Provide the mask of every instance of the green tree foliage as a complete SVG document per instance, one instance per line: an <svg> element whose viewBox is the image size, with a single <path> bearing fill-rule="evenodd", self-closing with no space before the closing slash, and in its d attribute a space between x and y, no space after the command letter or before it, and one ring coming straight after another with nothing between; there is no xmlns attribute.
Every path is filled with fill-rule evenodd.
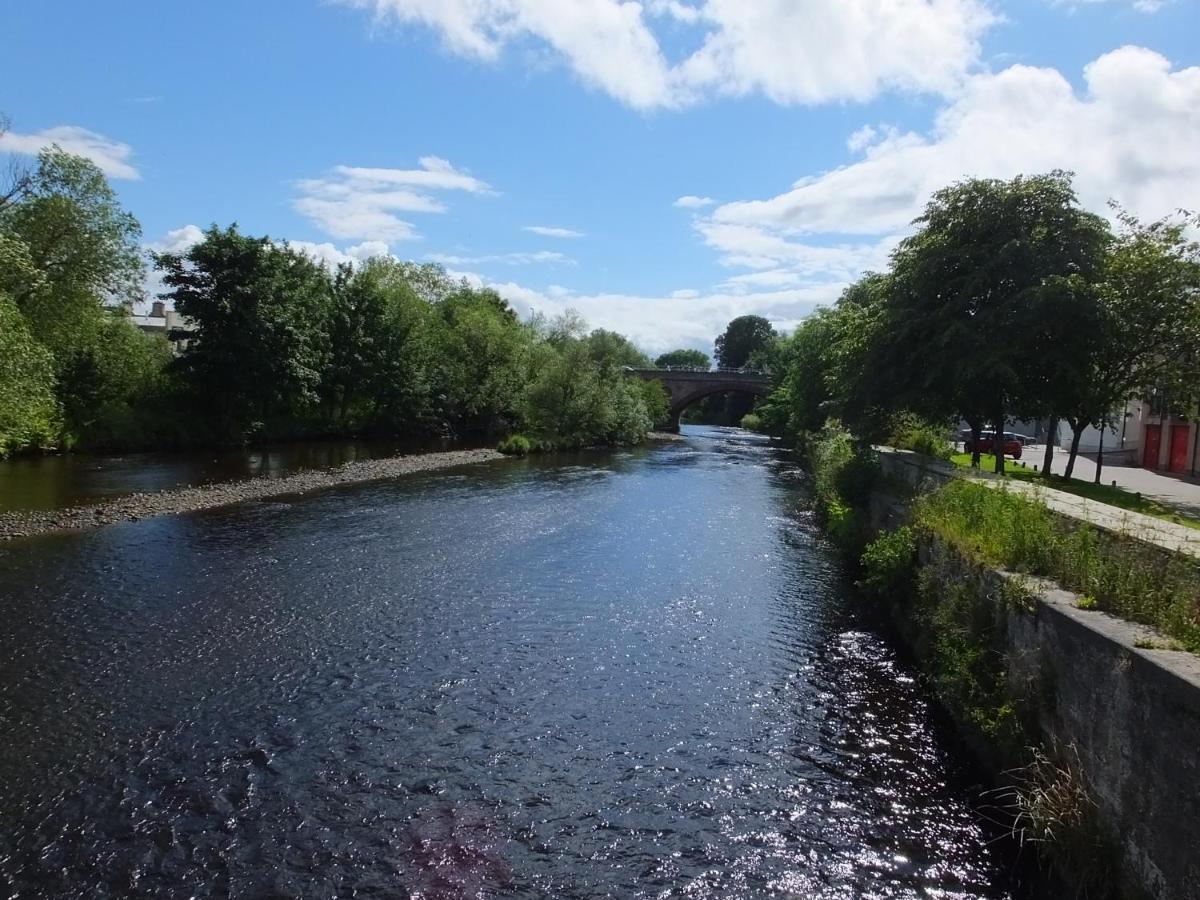
<svg viewBox="0 0 1200 900"><path fill-rule="evenodd" d="M1127 400L1156 393L1188 415L1197 408L1200 377L1200 246L1189 237L1200 218L1182 213L1147 225L1117 210L1121 229L1115 239L1106 222L1079 208L1067 173L1004 180L969 180L935 193L918 223L920 229L897 248L889 273L868 275L848 288L833 308L819 310L778 345L778 387L757 410L765 429L798 438L818 432L829 417L841 420L861 439L916 442L930 450L941 448L940 434L960 416L978 430L989 422L1000 431L1009 416L1070 422L1076 435L1066 473L1071 474L1080 432L1088 425L1103 427ZM1052 450L1048 447L1044 468L1048 473Z"/></svg>
<svg viewBox="0 0 1200 900"><path fill-rule="evenodd" d="M691 349L678 349L661 355L654 361L654 365L659 368L694 368L708 370L711 366L711 361L708 355L699 350Z"/></svg>
<svg viewBox="0 0 1200 900"><path fill-rule="evenodd" d="M373 258L359 268L342 267L333 275L331 305L328 318L329 359L321 383L321 404L327 429L334 432L425 433L434 429L434 313L430 297L446 296L448 290L427 267L418 267L387 258Z"/></svg>
<svg viewBox="0 0 1200 900"><path fill-rule="evenodd" d="M1161 391L1190 412L1197 402L1196 386L1200 381L1200 246L1188 237L1189 229L1200 225L1200 216L1176 215L1147 225L1127 213L1119 213L1121 231L1106 259L1099 283L1072 286L1093 305L1092 325L1076 339L1087 344L1082 360L1064 380L1068 388L1055 411L1071 423L1075 435L1066 474L1070 477L1081 431L1089 424L1101 429L1111 422L1115 411L1129 399Z"/></svg>
<svg viewBox="0 0 1200 900"><path fill-rule="evenodd" d="M51 353L35 339L16 303L0 293L0 457L23 448L53 446L60 429L59 410L55 394L54 362Z"/></svg>
<svg viewBox="0 0 1200 900"><path fill-rule="evenodd" d="M1075 335L1091 321L1084 292L1058 290L1059 280L1074 277L1094 281L1102 270L1110 233L1104 220L1079 208L1068 173L1053 173L1009 180L971 179L936 192L918 221L919 231L901 243L893 258L892 285L879 341L872 348L879 369L893 385L900 402L940 416L958 413L977 429L987 419L1002 433L1008 415L1039 404L1046 365L1082 366L1084 353ZM1003 470L1003 455L997 455L997 471ZM1076 358L1063 359L1074 350Z"/></svg>
<svg viewBox="0 0 1200 900"><path fill-rule="evenodd" d="M233 226L223 230L213 225L202 240L184 254L160 254L155 257L174 307L194 323L196 332L181 360L180 373L191 394L212 418L219 437L237 442L274 430L282 420L304 420L316 411L321 374L330 356L325 324L332 288L324 270L306 256L272 243L269 239L244 236Z"/></svg>
<svg viewBox="0 0 1200 900"><path fill-rule="evenodd" d="M490 434L515 427L519 422L527 362L528 335L507 303L494 292L473 290L465 286L436 304L433 335L434 355L434 388L447 429L453 433L477 432Z"/></svg>
<svg viewBox="0 0 1200 900"><path fill-rule="evenodd" d="M776 336L775 330L764 317L753 315L745 315L734 319L729 323L724 333L717 338L715 343L716 357L722 368L740 368L747 365L755 353L769 349Z"/></svg>
<svg viewBox="0 0 1200 900"><path fill-rule="evenodd" d="M136 443L144 439L145 405L152 401L167 353L162 345L152 346L122 315L116 315L107 305L140 297L144 273L139 244L140 229L135 219L122 209L103 174L90 162L52 147L40 153L35 169L20 174L0 199L0 286L22 317L19 330L13 323L14 341L29 336L39 345L38 360L50 359L52 376L48 383L40 377L41 365L34 366L38 384L52 384L56 412L49 417L31 410L42 409L43 390L35 391L27 427L16 430L29 439L8 439L9 449L53 443L70 446L80 443L98 445Z"/></svg>
<svg viewBox="0 0 1200 900"><path fill-rule="evenodd" d="M527 392L525 418L534 433L558 446L574 447L635 442L641 440L657 421L666 418L666 396L660 385L628 376L622 371L625 365L645 365L649 362L623 338L598 330L585 337L568 337L582 330L574 322L571 330L551 329L551 338L534 348L535 374Z"/></svg>

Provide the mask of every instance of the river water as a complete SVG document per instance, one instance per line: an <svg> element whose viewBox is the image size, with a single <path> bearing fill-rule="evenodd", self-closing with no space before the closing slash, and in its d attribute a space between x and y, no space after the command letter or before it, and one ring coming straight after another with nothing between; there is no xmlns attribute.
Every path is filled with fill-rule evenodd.
<svg viewBox="0 0 1200 900"><path fill-rule="evenodd" d="M199 513L0 545L0 896L154 897L881 897L997 898L1010 896L1008 861L972 807L971 777L954 760L912 674L875 629L806 511L804 479L785 455L745 432L692 427L684 442L620 452L513 461Z"/></svg>

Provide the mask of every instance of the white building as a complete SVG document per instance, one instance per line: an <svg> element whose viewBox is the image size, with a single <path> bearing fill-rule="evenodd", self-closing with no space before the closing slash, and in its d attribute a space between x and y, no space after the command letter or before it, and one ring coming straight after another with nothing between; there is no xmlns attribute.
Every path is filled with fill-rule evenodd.
<svg viewBox="0 0 1200 900"><path fill-rule="evenodd" d="M195 331L195 325L173 309L167 309L163 301L154 301L148 314L134 314L126 307L131 322L143 332L150 335L163 335L169 340L175 353L180 353L186 348L188 341L187 335Z"/></svg>

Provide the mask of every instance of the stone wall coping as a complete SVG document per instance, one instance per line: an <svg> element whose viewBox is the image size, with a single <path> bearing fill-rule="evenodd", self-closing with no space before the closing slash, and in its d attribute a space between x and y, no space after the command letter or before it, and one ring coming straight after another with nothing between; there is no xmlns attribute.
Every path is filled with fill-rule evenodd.
<svg viewBox="0 0 1200 900"><path fill-rule="evenodd" d="M1029 586L1037 598L1039 609L1068 620L1075 625L1116 645L1133 656L1139 657L1153 670L1157 670L1157 681L1164 687L1173 685L1177 691L1182 687L1175 679L1183 682L1192 692L1190 707L1200 710L1200 657L1185 650L1139 647L1136 643L1151 641L1159 643L1169 639L1152 627L1123 619L1104 611L1094 609L1085 610L1078 607L1079 595L1064 589L1051 580L995 568L1000 576Z"/></svg>

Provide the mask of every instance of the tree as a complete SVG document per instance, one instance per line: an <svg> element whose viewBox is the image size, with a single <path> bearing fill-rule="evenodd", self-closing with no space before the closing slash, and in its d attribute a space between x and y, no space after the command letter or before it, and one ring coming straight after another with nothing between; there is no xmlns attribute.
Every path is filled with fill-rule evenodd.
<svg viewBox="0 0 1200 900"><path fill-rule="evenodd" d="M661 355L654 361L654 365L659 368L692 368L706 370L711 369L711 361L708 355L697 349L678 349Z"/></svg>
<svg viewBox="0 0 1200 900"><path fill-rule="evenodd" d="M646 368L650 366L650 359L627 338L621 334L603 329L596 329L589 334L586 340L591 358L606 374L615 374L617 370L627 367L632 368Z"/></svg>
<svg viewBox="0 0 1200 900"><path fill-rule="evenodd" d="M55 303L70 298L88 297L95 308L107 299L140 298L144 274L140 243L141 231L137 220L122 208L102 172L91 162L53 146L39 153L37 169L17 199L0 210L0 227L25 243L33 266L44 275ZM24 308L34 292L22 291L13 297Z"/></svg>
<svg viewBox="0 0 1200 900"><path fill-rule="evenodd" d="M60 431L59 409L55 394L54 358L33 336L15 302L0 293L0 458L11 452L32 447L48 447L54 444Z"/></svg>
<svg viewBox="0 0 1200 900"><path fill-rule="evenodd" d="M944 414L955 412L970 422L976 439L986 419L1002 434L1008 415L1037 407L1049 354L1059 355L1054 365L1084 366L1086 358L1063 359L1073 325L1072 315L1045 316L1037 310L1049 298L1064 299L1054 280L1076 276L1092 282L1099 276L1110 235L1105 221L1078 208L1069 173L1059 172L1004 181L989 179L971 179L936 192L918 221L919 231L902 242L893 257L893 289L886 316L883 369L903 379L896 387L907 397L923 397L922 404ZM1028 329L1030 320L1041 322L1040 340L1030 343ZM1003 453L996 454L996 472L1004 471Z"/></svg>
<svg viewBox="0 0 1200 900"><path fill-rule="evenodd" d="M413 266L385 257L375 258L356 268L341 266L332 278L332 298L328 318L329 360L322 375L320 391L325 419L330 430L426 433L435 428L432 385L435 357L432 339L434 308L425 297L437 294L427 272L418 270L419 282L412 284Z"/></svg>
<svg viewBox="0 0 1200 900"><path fill-rule="evenodd" d="M1072 476L1080 431L1089 424L1104 430L1116 410L1133 397L1165 388L1172 397L1181 398L1194 395L1200 344L1200 246L1189 237L1189 229L1200 225L1200 216L1182 214L1146 224L1125 212L1118 212L1121 231L1106 258L1103 276L1095 291L1100 333L1090 349L1073 402L1064 404L1062 413L1076 431L1065 476ZM1097 480L1103 460L1098 460Z"/></svg>
<svg viewBox="0 0 1200 900"><path fill-rule="evenodd" d="M332 291L326 271L306 256L262 238L243 236L235 225L223 230L214 225L205 232L204 239L182 254L159 254L154 258L169 291L164 295L197 329L180 361L181 374L192 395L211 417L219 440L240 442L258 434L280 436L275 427L292 426L317 410L321 374L328 360L326 321Z"/></svg>
<svg viewBox="0 0 1200 900"><path fill-rule="evenodd" d="M724 333L716 339L715 346L717 360L722 368L740 368L748 364L754 352L766 349L776 337L776 333L768 320L758 315L745 315L734 319L729 323Z"/></svg>
<svg viewBox="0 0 1200 900"><path fill-rule="evenodd" d="M435 397L448 429L457 434L472 432L489 434L510 429L519 419L526 368L526 357L529 335L507 303L493 290L475 290L464 284L453 294L436 304L432 332L434 359L433 385Z"/></svg>

